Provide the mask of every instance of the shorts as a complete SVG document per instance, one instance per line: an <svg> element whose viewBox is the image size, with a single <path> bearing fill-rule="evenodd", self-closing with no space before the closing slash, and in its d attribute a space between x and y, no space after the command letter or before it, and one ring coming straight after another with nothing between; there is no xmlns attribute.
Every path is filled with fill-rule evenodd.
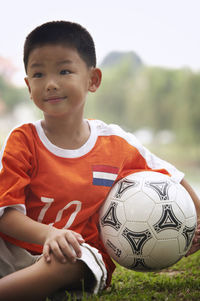
<svg viewBox="0 0 200 301"><path fill-rule="evenodd" d="M43 255L33 255L24 249L19 247L4 240L0 237L0 278L1 278L9 274L29 266L35 263ZM81 245L82 257L77 260L82 260L86 264L93 274L96 281L94 285L91 289L91 293L97 294L99 292L104 289L106 285L107 273L105 265L102 256L96 248L90 246L89 244L84 243Z"/></svg>

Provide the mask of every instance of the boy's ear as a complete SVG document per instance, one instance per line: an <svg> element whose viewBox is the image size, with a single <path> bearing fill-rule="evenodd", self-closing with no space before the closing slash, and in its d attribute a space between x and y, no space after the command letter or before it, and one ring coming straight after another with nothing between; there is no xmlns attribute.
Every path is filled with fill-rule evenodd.
<svg viewBox="0 0 200 301"><path fill-rule="evenodd" d="M25 77L24 79L29 91L31 97L31 90L30 85L28 79L28 77Z"/></svg>
<svg viewBox="0 0 200 301"><path fill-rule="evenodd" d="M91 69L91 76L89 85L89 89L87 89L91 92L95 92L98 88L100 86L102 77L102 73L100 69L98 68L95 68Z"/></svg>

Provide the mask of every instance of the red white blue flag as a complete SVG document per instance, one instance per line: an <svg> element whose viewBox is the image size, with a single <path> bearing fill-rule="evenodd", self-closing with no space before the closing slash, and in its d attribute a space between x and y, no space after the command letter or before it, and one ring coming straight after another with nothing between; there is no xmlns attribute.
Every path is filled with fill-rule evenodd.
<svg viewBox="0 0 200 301"><path fill-rule="evenodd" d="M116 179L118 175L118 170L120 170L116 167L109 166L105 165L94 165L93 168L93 185L111 187Z"/></svg>

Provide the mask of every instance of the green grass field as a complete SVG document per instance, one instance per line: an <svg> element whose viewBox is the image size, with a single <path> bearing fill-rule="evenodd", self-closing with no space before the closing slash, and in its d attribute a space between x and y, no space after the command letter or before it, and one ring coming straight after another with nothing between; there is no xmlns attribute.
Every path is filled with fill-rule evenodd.
<svg viewBox="0 0 200 301"><path fill-rule="evenodd" d="M200 301L200 250L198 252L186 258L187 257L182 258L177 264L167 269L160 272L142 273L128 270L118 265L114 273L111 285L109 288L100 295L88 297L83 297L82 301L155 301ZM77 300L69 297L68 301Z"/></svg>
<svg viewBox="0 0 200 301"><path fill-rule="evenodd" d="M164 270L158 273L142 273L130 271L118 266L114 274L111 288L100 297L100 295L96 300L116 300L139 301L160 300L165 301L169 300L178 301L194 301L200 300L200 252L199 252L189 257L184 258L178 263L166 270ZM95 300L94 298L90 300Z"/></svg>

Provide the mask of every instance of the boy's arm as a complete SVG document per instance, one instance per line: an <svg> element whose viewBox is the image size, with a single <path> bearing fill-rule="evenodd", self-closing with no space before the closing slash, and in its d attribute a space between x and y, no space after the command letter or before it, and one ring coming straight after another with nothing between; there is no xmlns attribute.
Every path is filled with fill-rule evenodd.
<svg viewBox="0 0 200 301"><path fill-rule="evenodd" d="M194 203L196 210L197 214L197 218L199 221L200 223L200 200L196 193L195 192L188 182L184 179L181 181L181 185L187 190L191 197Z"/></svg>
<svg viewBox="0 0 200 301"><path fill-rule="evenodd" d="M43 224L33 220L17 210L11 208L7 208L4 214L0 219L0 231L5 234L20 240L32 243L43 245L43 254L47 262L50 262L50 253L54 253L58 260L62 262L66 262L66 257L72 262L76 261L76 256L81 257L80 243L84 242L84 241L80 234L66 229L58 229L54 227Z"/></svg>
<svg viewBox="0 0 200 301"><path fill-rule="evenodd" d="M181 183L186 190L187 190L191 197L194 203L196 209L197 215L197 227L194 239L193 238L193 243L191 248L187 254L187 255L191 255L192 254L200 249L200 200L199 198L188 182L184 179L181 182Z"/></svg>

